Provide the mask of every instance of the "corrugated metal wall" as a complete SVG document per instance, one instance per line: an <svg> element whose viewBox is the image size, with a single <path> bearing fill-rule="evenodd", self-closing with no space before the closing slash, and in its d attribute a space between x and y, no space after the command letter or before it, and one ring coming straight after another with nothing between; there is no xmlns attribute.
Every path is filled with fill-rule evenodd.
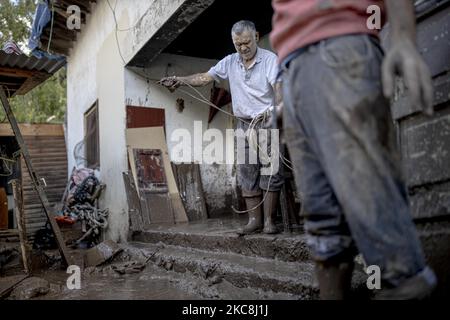
<svg viewBox="0 0 450 320"><path fill-rule="evenodd" d="M39 177L45 179L47 186L45 190L50 203L53 205L60 201L63 195L67 181L67 156L64 135L46 135L42 136L39 135L35 136L24 136L25 142L29 149L33 167ZM29 236L33 236L35 232L43 227L47 220L37 194L34 188L28 171L24 161L22 161L22 180L27 232Z"/></svg>

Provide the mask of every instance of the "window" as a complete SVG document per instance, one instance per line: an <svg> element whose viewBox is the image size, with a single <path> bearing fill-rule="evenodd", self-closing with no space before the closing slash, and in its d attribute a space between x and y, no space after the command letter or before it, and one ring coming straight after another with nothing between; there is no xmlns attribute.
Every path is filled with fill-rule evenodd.
<svg viewBox="0 0 450 320"><path fill-rule="evenodd" d="M98 101L84 114L85 130L85 151L86 167L94 169L99 168L100 164L99 141L99 128L98 105Z"/></svg>

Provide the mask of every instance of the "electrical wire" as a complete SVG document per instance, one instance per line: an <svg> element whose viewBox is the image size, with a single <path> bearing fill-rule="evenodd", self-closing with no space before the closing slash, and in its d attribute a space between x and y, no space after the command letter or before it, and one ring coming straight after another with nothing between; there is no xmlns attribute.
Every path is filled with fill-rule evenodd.
<svg viewBox="0 0 450 320"><path fill-rule="evenodd" d="M209 105L210 106L219 110L225 114L230 115L228 116L234 117L242 121L243 122L248 124L248 122L244 120L237 117L231 113L228 112L218 107L214 104L209 101L206 101L199 98L182 89L179 89L179 91L191 97L192 98Z"/></svg>
<svg viewBox="0 0 450 320"><path fill-rule="evenodd" d="M152 8L151 5L141 16L133 26L124 29L120 29L117 23L117 28L116 28L118 32L126 32L135 29L140 23L147 14ZM115 10L117 6L118 0L116 0L115 5L113 11L115 15ZM112 6L109 4L109 0L107 0L110 7L112 10Z"/></svg>

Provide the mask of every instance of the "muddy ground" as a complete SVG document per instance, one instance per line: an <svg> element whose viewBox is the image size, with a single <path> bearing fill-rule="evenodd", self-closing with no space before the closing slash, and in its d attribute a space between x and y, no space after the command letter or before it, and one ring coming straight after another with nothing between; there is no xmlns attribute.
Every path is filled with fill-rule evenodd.
<svg viewBox="0 0 450 320"><path fill-rule="evenodd" d="M212 278L202 279L187 273L179 273L162 269L149 262L129 260L125 255L119 255L113 260L97 267L91 267L81 270L81 276L80 289L68 289L67 282L71 275L61 268L57 252L50 251L45 253L53 259L53 263L33 272L29 277L18 284L4 299L9 300L189 300L212 299L296 299L296 297L272 292L263 292L255 289L245 288L237 288L225 280ZM1 276L3 278L19 275L24 275L19 257L8 266ZM82 256L82 251L77 253Z"/></svg>

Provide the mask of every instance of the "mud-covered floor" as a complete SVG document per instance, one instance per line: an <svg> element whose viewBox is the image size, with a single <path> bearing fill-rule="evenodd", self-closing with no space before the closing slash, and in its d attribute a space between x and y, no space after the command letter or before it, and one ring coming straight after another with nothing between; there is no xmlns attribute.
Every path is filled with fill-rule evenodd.
<svg viewBox="0 0 450 320"><path fill-rule="evenodd" d="M268 292L253 288L242 287L238 288L225 279L215 279L218 277L200 277L194 273L188 272L177 272L163 268L154 261L142 259L138 262L143 264L142 270L119 273L117 269L136 258L121 253L111 261L97 267L81 270L81 289L70 290L65 283L71 275L60 268L59 254L57 250L45 252L45 256L50 257L52 261L50 265L43 264L38 268L33 268L33 274L18 285L5 299L19 300L23 299L32 300L153 300L162 299L166 300L207 299L294 299L299 298L294 295L284 293ZM173 226L154 226L154 230L163 230L170 233L188 235L200 234L220 237L225 236L237 237L236 232L247 221L239 219L213 219L207 222ZM24 275L19 254L17 258L1 276ZM78 265L83 265L83 256L86 250L70 250ZM121 245L126 253L133 251L132 247L127 249L127 245ZM284 238L281 234L277 236Z"/></svg>
<svg viewBox="0 0 450 320"><path fill-rule="evenodd" d="M97 272L91 275L83 275L81 281L81 289L68 290L66 282L69 275L63 271L53 271L35 274L37 276L43 278L53 285L54 289L47 294L33 298L36 300L156 300L160 299L169 300L198 299L198 295L189 292L173 279L170 279L151 267L147 267L146 270L138 274L120 275L115 274L111 269Z"/></svg>
<svg viewBox="0 0 450 320"><path fill-rule="evenodd" d="M201 278L188 272L182 273L162 269L153 263L133 260L128 254L119 254L111 261L96 267L91 267L81 270L81 276L80 289L68 289L67 282L71 274L60 268L59 262L35 270L29 277L18 284L13 290L2 298L8 300L161 300L233 299L249 300L262 299L298 299L293 295L283 293L267 292L252 288L238 288L226 280L211 278ZM0 281L12 276L25 275L19 257L9 265L0 277ZM142 268L138 270L123 268L124 266L135 263L140 264ZM50 251L45 254L58 256L57 251ZM80 250L72 254L81 256L84 252ZM128 248L125 244L124 249Z"/></svg>
<svg viewBox="0 0 450 320"><path fill-rule="evenodd" d="M237 291L235 286L225 281L218 283L213 283L209 280L199 279L190 275L164 272L159 268L149 264L141 273L121 275L112 270L113 264L86 270L82 273L80 289L69 290L66 284L69 276L64 270L52 270L35 272L27 279L21 282L5 299L10 300L188 300L211 299L243 299L243 300L260 298L273 299L294 299L296 298L274 293L261 296L261 292L253 289L242 288ZM13 274L20 274L19 271ZM37 279L39 284L35 283Z"/></svg>

